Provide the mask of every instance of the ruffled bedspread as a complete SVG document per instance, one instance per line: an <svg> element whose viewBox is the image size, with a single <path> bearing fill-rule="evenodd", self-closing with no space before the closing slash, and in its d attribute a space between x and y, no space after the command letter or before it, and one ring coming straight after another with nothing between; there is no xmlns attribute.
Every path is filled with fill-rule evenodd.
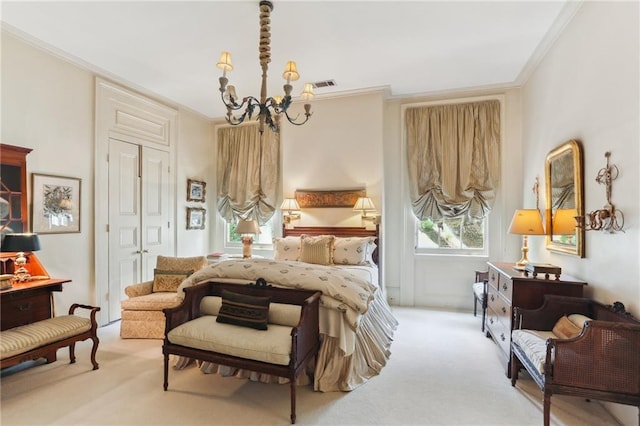
<svg viewBox="0 0 640 426"><path fill-rule="evenodd" d="M398 324L382 292L373 284L355 274L337 267L266 259L244 259L221 262L199 270L182 283L181 288L211 281L246 283L261 277L274 286L322 291L320 311L320 330L322 342L315 369L314 380L314 389L320 391L351 391L379 373L388 360L394 332ZM203 362L200 367L203 372L238 376L267 382L282 381L272 377ZM187 360L179 360L175 365L181 369L187 364Z"/></svg>

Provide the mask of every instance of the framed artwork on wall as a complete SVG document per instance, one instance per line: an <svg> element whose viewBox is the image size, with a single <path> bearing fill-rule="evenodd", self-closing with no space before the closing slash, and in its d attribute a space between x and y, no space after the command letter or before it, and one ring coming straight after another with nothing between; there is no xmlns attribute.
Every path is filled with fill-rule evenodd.
<svg viewBox="0 0 640 426"><path fill-rule="evenodd" d="M360 196L361 197L366 197L366 189L350 189L348 190L295 190L295 196L296 200L301 208L352 208Z"/></svg>
<svg viewBox="0 0 640 426"><path fill-rule="evenodd" d="M187 187L187 201L193 201L204 202L206 193L206 183L202 181L193 180L188 178Z"/></svg>
<svg viewBox="0 0 640 426"><path fill-rule="evenodd" d="M206 209L202 208L197 208L187 207L187 224L186 229L205 229L205 221Z"/></svg>
<svg viewBox="0 0 640 426"><path fill-rule="evenodd" d="M78 178L32 173L32 231L39 234L70 233L80 233L80 227L81 179Z"/></svg>

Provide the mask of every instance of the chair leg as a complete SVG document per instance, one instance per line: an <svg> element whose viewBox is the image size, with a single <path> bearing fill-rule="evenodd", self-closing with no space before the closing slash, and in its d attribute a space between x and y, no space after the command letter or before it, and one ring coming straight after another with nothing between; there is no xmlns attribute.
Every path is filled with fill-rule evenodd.
<svg viewBox="0 0 640 426"><path fill-rule="evenodd" d="M295 424L296 420L296 382L295 378L291 380L290 379L291 397L291 412L290 416L291 420L291 424Z"/></svg>
<svg viewBox="0 0 640 426"><path fill-rule="evenodd" d="M550 413L551 397L551 393L545 392L544 395L543 422L544 426L549 426L550 424Z"/></svg>
<svg viewBox="0 0 640 426"><path fill-rule="evenodd" d="M165 391L167 391L168 387L168 372L169 356L166 352L164 355L164 381L163 386Z"/></svg>
<svg viewBox="0 0 640 426"><path fill-rule="evenodd" d="M477 299L474 293L474 309L473 313L474 317L477 316Z"/></svg>

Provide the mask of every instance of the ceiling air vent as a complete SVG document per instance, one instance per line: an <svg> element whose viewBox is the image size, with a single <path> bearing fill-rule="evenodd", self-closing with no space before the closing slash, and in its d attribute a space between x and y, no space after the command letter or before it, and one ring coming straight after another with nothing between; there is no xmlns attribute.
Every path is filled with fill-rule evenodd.
<svg viewBox="0 0 640 426"><path fill-rule="evenodd" d="M325 81L320 81L311 83L313 87L314 88L318 88L331 87L336 86L336 84L334 80L323 80Z"/></svg>

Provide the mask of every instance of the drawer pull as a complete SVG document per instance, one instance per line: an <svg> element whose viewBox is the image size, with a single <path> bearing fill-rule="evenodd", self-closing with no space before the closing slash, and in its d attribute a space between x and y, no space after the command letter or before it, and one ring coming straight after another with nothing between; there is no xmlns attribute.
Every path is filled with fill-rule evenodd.
<svg viewBox="0 0 640 426"><path fill-rule="evenodd" d="M503 341L507 340L506 339L505 335L503 334L505 333L501 333L500 335L500 339Z"/></svg>
<svg viewBox="0 0 640 426"><path fill-rule="evenodd" d="M508 286L505 284L507 283L503 284L503 290L506 291L508 290Z"/></svg>
<svg viewBox="0 0 640 426"><path fill-rule="evenodd" d="M492 294L490 297L491 301L495 301L495 296Z"/></svg>
<svg viewBox="0 0 640 426"><path fill-rule="evenodd" d="M18 305L17 308L20 311L26 311L30 309L33 305L30 301L29 303Z"/></svg>
<svg viewBox="0 0 640 426"><path fill-rule="evenodd" d="M492 325L494 323L494 319L492 318L491 317L489 321Z"/></svg>
<svg viewBox="0 0 640 426"><path fill-rule="evenodd" d="M507 311L505 307L503 306L501 309L504 314L506 314Z"/></svg>

